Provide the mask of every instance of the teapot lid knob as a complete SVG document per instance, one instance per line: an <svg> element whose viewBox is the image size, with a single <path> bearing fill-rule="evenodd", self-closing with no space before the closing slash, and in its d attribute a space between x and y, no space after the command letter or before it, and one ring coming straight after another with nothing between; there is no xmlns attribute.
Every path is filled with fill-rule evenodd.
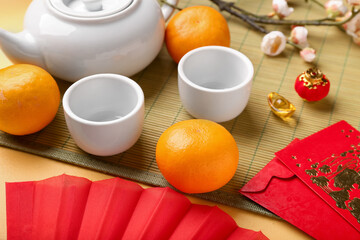
<svg viewBox="0 0 360 240"><path fill-rule="evenodd" d="M102 0L82 0L82 1L84 4L87 10L92 11L98 11L102 10Z"/></svg>

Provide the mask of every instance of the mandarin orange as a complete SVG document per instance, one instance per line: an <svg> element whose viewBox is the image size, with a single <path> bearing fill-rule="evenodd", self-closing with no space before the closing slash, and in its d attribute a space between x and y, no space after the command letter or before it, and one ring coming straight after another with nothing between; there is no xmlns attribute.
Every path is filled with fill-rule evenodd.
<svg viewBox="0 0 360 240"><path fill-rule="evenodd" d="M60 102L60 92L57 84L50 74L41 68L33 65L25 64L16 64L0 70L0 130L15 135L25 135L34 133L41 130L51 122L56 115Z"/></svg>
<svg viewBox="0 0 360 240"><path fill-rule="evenodd" d="M235 174L237 167L239 154L236 142L233 137L224 127L217 123L208 120L198 119L193 119L176 123L163 132L158 141L156 148L156 161L161 172L167 181L176 188L187 193L201 193L213 191L225 185Z"/></svg>
<svg viewBox="0 0 360 240"><path fill-rule="evenodd" d="M169 22L166 28L165 35L165 42L169 53L173 60L178 63L184 54L192 50L199 47L212 45L216 45L228 47L230 46L230 33L226 19L215 9L207 6L192 6L184 9L175 14Z"/></svg>

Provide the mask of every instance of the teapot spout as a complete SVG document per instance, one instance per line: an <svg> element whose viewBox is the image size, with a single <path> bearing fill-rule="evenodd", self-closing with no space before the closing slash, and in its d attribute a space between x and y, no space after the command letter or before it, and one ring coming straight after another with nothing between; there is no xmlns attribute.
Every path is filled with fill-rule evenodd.
<svg viewBox="0 0 360 240"><path fill-rule="evenodd" d="M45 68L44 60L41 52L34 38L30 33L25 30L21 32L17 33L13 33L0 29L0 46L7 57L14 63L26 63L36 65L40 67Z"/></svg>

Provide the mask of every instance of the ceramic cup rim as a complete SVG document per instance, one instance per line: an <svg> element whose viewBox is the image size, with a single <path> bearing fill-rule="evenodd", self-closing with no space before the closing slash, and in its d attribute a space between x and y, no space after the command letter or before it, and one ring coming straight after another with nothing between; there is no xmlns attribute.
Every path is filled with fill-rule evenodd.
<svg viewBox="0 0 360 240"><path fill-rule="evenodd" d="M192 50L186 53L181 59L178 65L178 73L182 81L183 81L192 87L201 91L207 92L220 93L224 93L228 92L235 91L244 87L250 82L252 81L254 73L254 68L252 63L248 57L242 53L236 50L229 47L217 46L203 46L205 47L200 47ZM226 52L231 54L240 59L246 66L249 70L247 74L242 82L234 86L229 88L217 89L207 88L196 84L187 77L184 71L184 67L183 67L185 63L191 56L200 52L204 52L205 51L213 51Z"/></svg>
<svg viewBox="0 0 360 240"><path fill-rule="evenodd" d="M140 86L133 80L125 76L117 74L94 74L96 75L91 75L83 78L77 81L70 86L66 91L63 97L62 104L63 102L63 108L67 115L74 120L83 124L95 126L103 126L110 125L118 123L123 122L135 115L140 111L142 106L144 103L144 94ZM77 115L71 110L70 105L69 99L75 89L80 87L90 81L99 80L101 81L104 78L111 79L128 84L133 89L134 89L138 100L134 108L127 114L121 118L108 121L100 121L102 122L93 121L82 118Z"/></svg>

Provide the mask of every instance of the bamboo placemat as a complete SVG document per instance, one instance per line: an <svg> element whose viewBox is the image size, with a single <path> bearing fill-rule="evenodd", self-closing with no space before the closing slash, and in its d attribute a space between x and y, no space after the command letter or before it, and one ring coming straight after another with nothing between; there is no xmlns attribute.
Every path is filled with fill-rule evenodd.
<svg viewBox="0 0 360 240"><path fill-rule="evenodd" d="M331 81L331 89L328 97L321 101L314 103L305 102L294 92L294 82L297 75L311 66L303 62L297 50L289 47L278 57L267 57L261 52L259 46L263 35L254 31L238 19L224 12L231 31L231 47L247 55L254 64L255 73L251 96L247 107L238 118L221 124L232 133L238 145L240 153L238 168L234 177L226 186L215 192L196 195L203 198L236 207L250 210L271 216L272 214L239 194L238 190L271 160L275 152L283 148L294 138L303 138L336 122L343 119L359 129L360 125L360 46L353 44L351 38L334 27L309 27L309 42L317 51L317 64ZM39 133L21 137L0 133L0 145L62 161L156 186L169 186L158 170L155 160L155 147L160 134L174 123L192 118L183 108L177 91L177 65L172 61L164 47L153 63L140 73L132 77L142 88L145 94L146 112L144 127L141 138L131 149L124 153L110 157L97 157L85 153L77 147L67 130L61 105L54 121ZM267 93L276 91L290 100L297 108L292 120L285 122L271 113L266 100ZM324 16L323 9L312 3L296 3L296 10L291 17L292 19L317 18ZM272 11L270 0L237 0L236 4L258 14L266 14ZM195 5L208 5L217 9L210 1L200 0L180 0L180 8ZM58 80L62 93L71 84ZM284 27L268 27L268 29L277 29L289 34L289 29ZM1 63L5 67L6 63Z"/></svg>

